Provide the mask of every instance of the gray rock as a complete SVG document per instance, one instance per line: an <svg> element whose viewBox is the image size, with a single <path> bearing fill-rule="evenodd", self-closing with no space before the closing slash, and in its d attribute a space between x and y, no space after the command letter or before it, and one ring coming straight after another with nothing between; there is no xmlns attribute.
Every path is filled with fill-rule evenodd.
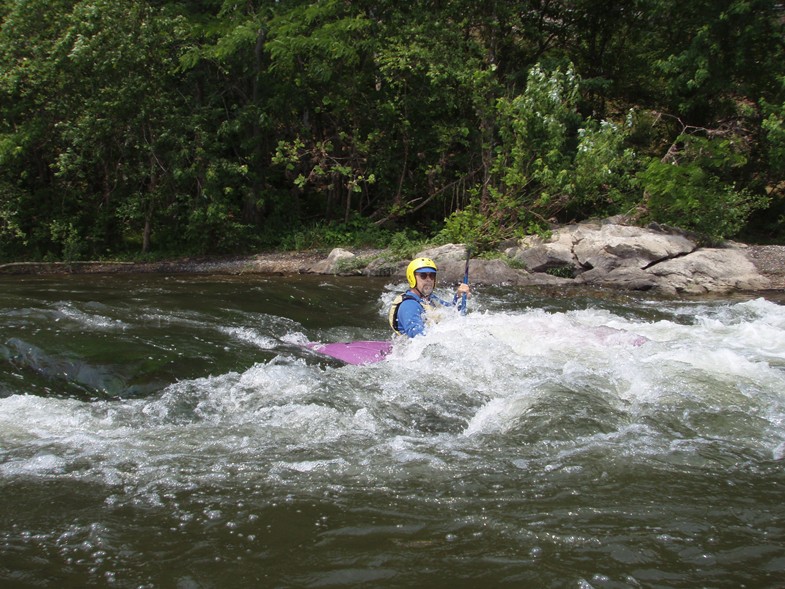
<svg viewBox="0 0 785 589"><path fill-rule="evenodd" d="M610 271L621 266L634 266L643 269L655 262L687 254L695 250L697 246L694 242L680 235L662 233L638 227L607 224L595 229L590 229L580 226L572 232L574 244L573 250L580 266L590 269L597 268Z"/></svg>
<svg viewBox="0 0 785 589"><path fill-rule="evenodd" d="M310 272L320 274L335 274L339 273L341 264L346 265L348 261L356 258L355 254L347 250L340 248L334 248L330 253L326 259L316 263L310 267Z"/></svg>
<svg viewBox="0 0 785 589"><path fill-rule="evenodd" d="M593 269L580 274L574 281L578 284L582 284L603 287L612 287L626 290L645 291L657 291L668 290L663 288L663 282L656 276L644 270L631 265L617 267L610 270L599 269Z"/></svg>
<svg viewBox="0 0 785 589"><path fill-rule="evenodd" d="M413 258L430 258L436 263L440 281L454 282L458 282L463 279L465 266L466 252L466 246L462 244L448 244L434 248L430 248L417 253ZM390 275L405 281L406 268L411 260L402 260Z"/></svg>
<svg viewBox="0 0 785 589"><path fill-rule="evenodd" d="M649 268L648 272L660 278L662 282L662 290L669 292L693 294L721 293L739 290L764 290L771 287L770 280L760 274L754 265L740 248L707 249L696 251L686 256L667 260Z"/></svg>
<svg viewBox="0 0 785 589"><path fill-rule="evenodd" d="M380 277L398 275L404 275L406 266L408 265L408 261L404 260L394 261L384 256L377 256L368 264L363 272L367 276L371 276Z"/></svg>
<svg viewBox="0 0 785 589"><path fill-rule="evenodd" d="M521 241L520 247L507 249L507 255L531 272L545 272L550 269L568 266L578 267L579 263L573 251L574 239L570 232L554 232L549 240L544 240L538 236L528 237Z"/></svg>
<svg viewBox="0 0 785 589"><path fill-rule="evenodd" d="M424 250L415 255L415 258L424 257L434 260L441 269L441 265L450 262L461 261L465 262L467 247L462 244L447 244L442 246Z"/></svg>
<svg viewBox="0 0 785 589"><path fill-rule="evenodd" d="M525 283L527 274L525 271L513 269L504 260L498 259L487 260L481 259L472 259L470 263L470 283L476 284L519 285ZM457 283L462 281L465 273L465 258L461 261L450 261L445 264L443 279L451 283Z"/></svg>
<svg viewBox="0 0 785 589"><path fill-rule="evenodd" d="M659 227L645 228L623 225L607 221L602 223L586 223L558 228L546 239L533 235L514 243L506 243L504 251L509 259L471 259L470 277L472 284L525 285L585 285L672 294L699 294L772 289L772 282L760 272L742 246L731 244L723 248L699 248L694 240L681 233ZM432 258L439 267L439 278L442 283L459 283L464 277L466 246L459 244L450 244L421 251L415 256ZM375 276L392 276L404 281L408 260L393 261L377 255L361 272ZM334 249L327 259L312 265L311 272L335 273L355 255L345 250ZM559 274L573 274L574 278L556 277L551 272L555 269L565 270Z"/></svg>

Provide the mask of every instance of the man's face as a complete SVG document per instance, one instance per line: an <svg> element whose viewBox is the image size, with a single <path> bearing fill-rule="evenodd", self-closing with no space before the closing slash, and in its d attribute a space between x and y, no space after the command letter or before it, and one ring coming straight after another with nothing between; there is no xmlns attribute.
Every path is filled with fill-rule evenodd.
<svg viewBox="0 0 785 589"><path fill-rule="evenodd" d="M432 272L415 272L417 290L424 296L430 296L434 289L436 273Z"/></svg>

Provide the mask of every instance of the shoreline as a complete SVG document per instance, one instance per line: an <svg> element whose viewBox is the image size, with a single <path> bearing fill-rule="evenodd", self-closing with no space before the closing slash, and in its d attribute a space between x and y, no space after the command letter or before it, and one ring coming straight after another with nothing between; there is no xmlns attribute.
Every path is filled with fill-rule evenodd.
<svg viewBox="0 0 785 589"><path fill-rule="evenodd" d="M316 274L338 276L380 276L360 269L345 272L325 271L328 254L314 250L283 252L263 252L246 256L207 256L166 260L153 262L90 261L68 262L13 262L0 265L0 275L50 276L76 274L200 274L232 275L253 274L279 276L302 274ZM773 245L753 245L739 244L747 257L761 275L770 281L770 288L753 291L740 289L735 292L779 293L785 290L785 246ZM358 258L371 260L384 255L385 250L356 248L349 251ZM504 278L497 280L498 284L505 284Z"/></svg>
<svg viewBox="0 0 785 589"><path fill-rule="evenodd" d="M276 252L262 253L245 256L211 256L189 257L151 262L95 261L53 262L12 262L0 265L0 275L40 275L137 273L142 274L154 273L169 274L257 274L280 275L303 273L302 269L325 259L324 254L313 252Z"/></svg>

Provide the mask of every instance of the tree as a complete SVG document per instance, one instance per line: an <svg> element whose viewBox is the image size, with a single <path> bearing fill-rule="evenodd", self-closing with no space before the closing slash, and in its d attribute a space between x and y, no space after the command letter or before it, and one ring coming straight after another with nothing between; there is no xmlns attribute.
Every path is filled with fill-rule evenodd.
<svg viewBox="0 0 785 589"><path fill-rule="evenodd" d="M782 6L775 0L700 0L687 4L673 0L550 0L526 2L347 0L156 1L144 0L29 0L0 3L0 258L72 258L133 252L162 253L233 252L283 243L288 233L314 224L374 224L387 229L414 228L431 235L442 228L458 237L474 231L489 244L507 236L543 228L549 223L638 210L643 219L694 225L696 206L726 234L739 229L768 192L779 195L784 63ZM678 153L676 168L661 163L673 145ZM678 190L685 186L705 193L701 199ZM709 211L739 213L723 220Z"/></svg>
<svg viewBox="0 0 785 589"><path fill-rule="evenodd" d="M57 192L53 187L55 180L50 165L58 153L56 126L60 119L54 106L66 83L55 63L62 58L63 49L56 43L62 20L67 17L70 2L31 1L24 3L5 3L0 38L0 102L2 108L0 123L0 208L2 219L0 226L1 253L7 256L20 256L33 247L33 255L41 255L41 250L35 251L37 241L50 241L47 221L58 214L70 217L70 212L57 197Z"/></svg>
<svg viewBox="0 0 785 589"><path fill-rule="evenodd" d="M677 226L697 232L712 241L724 239L737 234L743 227L752 213L768 205L769 199L765 196L737 186L733 179L734 171L747 163L747 156L738 147L743 144L728 130L712 130L686 126L662 159L652 158L648 164L637 176L644 191L644 199L642 204L645 209L644 219Z"/></svg>
<svg viewBox="0 0 785 589"><path fill-rule="evenodd" d="M704 126L734 110L738 95L755 99L765 95L772 73L782 69L783 44L781 4L773 0L700 0L686 4L672 0L652 0L648 8L646 39L642 46L647 50L647 62L652 64L648 90L664 110L676 115L689 124Z"/></svg>

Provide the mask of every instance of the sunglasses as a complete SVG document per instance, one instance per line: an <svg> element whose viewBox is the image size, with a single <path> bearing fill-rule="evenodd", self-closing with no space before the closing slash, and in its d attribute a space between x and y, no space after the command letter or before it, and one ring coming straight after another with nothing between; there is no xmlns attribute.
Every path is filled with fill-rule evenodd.
<svg viewBox="0 0 785 589"><path fill-rule="evenodd" d="M417 277L424 280L431 280L435 281L436 275L435 273L417 272L415 274L416 278Z"/></svg>

